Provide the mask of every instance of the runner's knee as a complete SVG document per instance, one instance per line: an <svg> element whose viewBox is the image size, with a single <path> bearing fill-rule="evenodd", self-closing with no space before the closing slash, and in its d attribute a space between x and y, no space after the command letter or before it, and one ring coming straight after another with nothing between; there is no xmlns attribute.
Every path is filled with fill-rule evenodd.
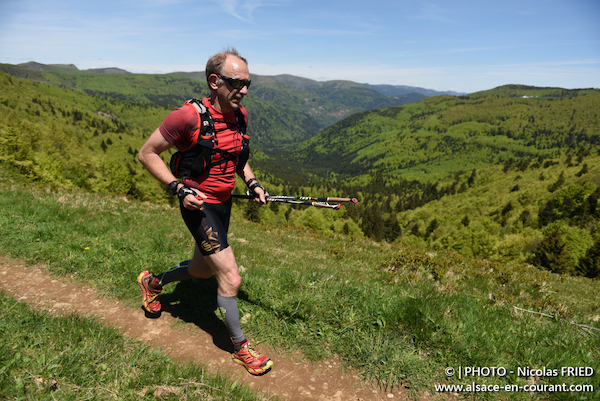
<svg viewBox="0 0 600 401"><path fill-rule="evenodd" d="M217 275L217 279L219 288L218 292L223 296L229 297L236 296L240 287L241 283L241 278L238 272L231 272L230 273Z"/></svg>

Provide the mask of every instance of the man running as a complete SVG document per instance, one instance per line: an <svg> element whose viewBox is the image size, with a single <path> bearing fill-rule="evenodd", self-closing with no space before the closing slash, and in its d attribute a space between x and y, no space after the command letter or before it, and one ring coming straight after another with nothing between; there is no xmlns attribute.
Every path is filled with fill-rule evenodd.
<svg viewBox="0 0 600 401"><path fill-rule="evenodd" d="M139 151L139 160L154 177L178 195L182 217L196 242L194 254L191 260L182 262L163 273L155 275L146 271L139 274L137 281L142 291L143 307L148 313L158 315L161 311L159 296L165 284L194 278L208 278L214 274L218 283L217 296L217 305L224 313L224 318L234 347L233 360L246 368L248 372L255 375L264 373L272 367L272 361L267 357L259 354L251 348L240 327L237 293L242 281L233 252L227 241L231 207L231 193L234 187L236 171L256 195L255 201L265 205L267 194L254 175L242 151L248 116L246 109L240 103L251 84L247 62L233 47L208 59L205 73L211 96L201 99L201 104L187 103L171 112L163 122L152 134ZM174 146L183 151L192 148L196 140L200 140L199 131L202 105L208 110L212 119L215 139L212 160L200 175L178 181L160 158L161 153Z"/></svg>

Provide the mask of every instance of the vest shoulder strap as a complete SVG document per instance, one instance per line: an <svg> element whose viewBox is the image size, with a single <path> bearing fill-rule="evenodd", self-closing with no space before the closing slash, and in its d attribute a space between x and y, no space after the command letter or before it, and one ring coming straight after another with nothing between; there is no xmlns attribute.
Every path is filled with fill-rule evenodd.
<svg viewBox="0 0 600 401"><path fill-rule="evenodd" d="M215 134L214 121L207 107L203 104L202 100L198 99L191 99L185 102L185 104L188 104L194 107L195 110L198 117L198 121L195 129L198 131L199 137L202 139L213 139Z"/></svg>

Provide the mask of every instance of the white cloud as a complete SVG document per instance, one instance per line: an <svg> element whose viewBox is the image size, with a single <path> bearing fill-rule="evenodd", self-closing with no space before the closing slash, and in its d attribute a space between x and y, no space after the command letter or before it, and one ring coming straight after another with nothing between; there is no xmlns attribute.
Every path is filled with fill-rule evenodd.
<svg viewBox="0 0 600 401"><path fill-rule="evenodd" d="M255 10L261 7L279 6L284 4L287 2L274 0L269 1L259 0L214 0L223 10L226 13L244 22L253 22L254 20L253 14Z"/></svg>

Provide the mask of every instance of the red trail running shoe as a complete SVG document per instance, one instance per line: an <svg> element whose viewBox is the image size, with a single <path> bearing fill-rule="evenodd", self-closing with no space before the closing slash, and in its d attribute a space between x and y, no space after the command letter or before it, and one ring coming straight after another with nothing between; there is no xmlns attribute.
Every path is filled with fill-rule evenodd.
<svg viewBox="0 0 600 401"><path fill-rule="evenodd" d="M240 349L232 354L232 357L235 362L245 367L250 374L259 375L267 371L272 367L273 363L268 357L261 355L251 348L248 340L246 339L241 345Z"/></svg>
<svg viewBox="0 0 600 401"><path fill-rule="evenodd" d="M163 289L155 289L151 286L151 282L154 278L154 274L144 271L138 276L137 281L139 286L142 292L142 297L143 307L145 311L151 314L159 314L161 311L161 305L159 300L159 296L162 290Z"/></svg>

